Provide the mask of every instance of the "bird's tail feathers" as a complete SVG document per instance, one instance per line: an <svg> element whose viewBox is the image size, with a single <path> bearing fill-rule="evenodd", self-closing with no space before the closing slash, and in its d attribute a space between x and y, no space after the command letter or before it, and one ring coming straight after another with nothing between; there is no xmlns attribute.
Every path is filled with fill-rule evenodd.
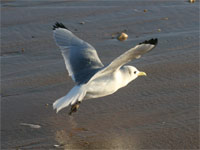
<svg viewBox="0 0 200 150"><path fill-rule="evenodd" d="M60 98L53 103L53 108L56 109L57 114L61 109L62 109L70 105L70 104L72 105L76 103L78 101L82 101L84 97L86 94L85 85L78 85L74 87L73 87L68 94Z"/></svg>

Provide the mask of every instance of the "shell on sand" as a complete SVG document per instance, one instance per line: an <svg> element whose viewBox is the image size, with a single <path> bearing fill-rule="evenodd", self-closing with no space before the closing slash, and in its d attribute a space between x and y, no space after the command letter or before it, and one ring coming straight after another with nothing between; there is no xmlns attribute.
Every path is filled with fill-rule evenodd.
<svg viewBox="0 0 200 150"><path fill-rule="evenodd" d="M20 123L20 125L25 126L30 126L28 127L33 128L38 129L42 127L39 125L26 123Z"/></svg>
<svg viewBox="0 0 200 150"><path fill-rule="evenodd" d="M119 41L123 41L127 40L128 36L127 34L122 32L123 33L119 34L117 38Z"/></svg>
<svg viewBox="0 0 200 150"><path fill-rule="evenodd" d="M197 0L189 0L190 3L193 3Z"/></svg>
<svg viewBox="0 0 200 150"><path fill-rule="evenodd" d="M144 12L147 12L149 10L145 9L144 8Z"/></svg>

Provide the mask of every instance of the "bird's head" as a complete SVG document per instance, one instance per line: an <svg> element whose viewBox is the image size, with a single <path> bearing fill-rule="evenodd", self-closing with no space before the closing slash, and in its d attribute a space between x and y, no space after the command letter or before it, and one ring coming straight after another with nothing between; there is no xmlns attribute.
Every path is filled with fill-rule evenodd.
<svg viewBox="0 0 200 150"><path fill-rule="evenodd" d="M129 77L129 82L135 79L139 76L146 76L148 75L144 72L140 71L136 68L132 66L124 66L126 71L126 74L128 74L130 78Z"/></svg>

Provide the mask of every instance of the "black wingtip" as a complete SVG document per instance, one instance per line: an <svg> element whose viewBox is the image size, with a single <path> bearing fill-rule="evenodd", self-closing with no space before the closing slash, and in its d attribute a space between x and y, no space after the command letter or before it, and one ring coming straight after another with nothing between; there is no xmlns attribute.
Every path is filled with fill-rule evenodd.
<svg viewBox="0 0 200 150"><path fill-rule="evenodd" d="M148 44L157 45L158 41L158 39L157 38L153 39L152 37L152 39L144 41L145 42L139 43L139 45L144 44Z"/></svg>
<svg viewBox="0 0 200 150"><path fill-rule="evenodd" d="M55 29L60 28L69 29L66 27L65 26L63 23L56 22L54 26L53 24L53 30L57 30Z"/></svg>

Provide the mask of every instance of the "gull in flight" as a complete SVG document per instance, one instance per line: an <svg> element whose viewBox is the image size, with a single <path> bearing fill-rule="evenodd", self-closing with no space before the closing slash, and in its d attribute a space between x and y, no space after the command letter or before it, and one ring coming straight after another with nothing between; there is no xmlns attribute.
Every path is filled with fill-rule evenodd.
<svg viewBox="0 0 200 150"><path fill-rule="evenodd" d="M103 97L114 93L121 88L124 87L133 80L140 76L146 76L146 73L140 71L136 68L125 64L135 59L140 58L144 54L152 50L157 44L158 39L151 39L143 42L130 49L115 59L109 64L104 66L99 58L95 48L88 43L82 40L76 36L71 32L61 23L56 22L53 28L53 33L55 41L57 45L60 49L68 72L72 79L76 84L69 92L68 94L60 98L53 103L53 108L58 112L62 109L70 105L71 109L69 113L70 115L78 110L80 104L83 100L101 97Z"/></svg>

